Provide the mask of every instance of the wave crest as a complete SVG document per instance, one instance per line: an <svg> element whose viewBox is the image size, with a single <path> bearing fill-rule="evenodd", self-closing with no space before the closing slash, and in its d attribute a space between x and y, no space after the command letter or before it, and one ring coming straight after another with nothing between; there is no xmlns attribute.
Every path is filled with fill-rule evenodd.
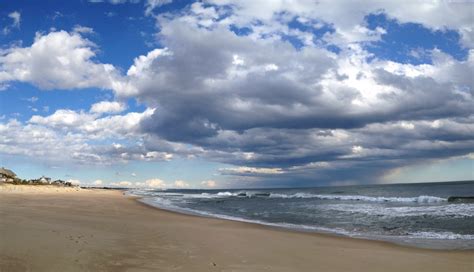
<svg viewBox="0 0 474 272"><path fill-rule="evenodd" d="M474 240L474 235L468 234L459 234L451 232L412 232L414 233L409 233L409 237L411 238L415 238L439 240Z"/></svg>
<svg viewBox="0 0 474 272"><path fill-rule="evenodd" d="M270 197L275 198L313 198L325 200L332 200L355 201L380 202L410 202L427 203L431 203L442 202L447 201L447 199L433 196L428 196L424 195L415 197L377 197L357 195L322 195L318 194L298 193L289 195L281 194L271 194Z"/></svg>
<svg viewBox="0 0 474 272"><path fill-rule="evenodd" d="M256 197L283 198L310 198L324 200L358 201L375 202L401 202L424 203L431 203L446 202L448 199L434 196L422 195L414 197L383 197L356 195L340 195L320 194L316 194L306 193L300 192L292 194L269 193L261 192L233 192L225 191L212 194L204 193L200 195L204 198L211 198L216 197L220 198L225 197L245 197L249 198Z"/></svg>

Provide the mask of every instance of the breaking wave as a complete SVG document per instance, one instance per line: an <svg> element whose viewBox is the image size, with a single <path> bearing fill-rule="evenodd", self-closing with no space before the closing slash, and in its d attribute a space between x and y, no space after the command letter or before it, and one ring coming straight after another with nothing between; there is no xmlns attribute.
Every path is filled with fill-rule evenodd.
<svg viewBox="0 0 474 272"><path fill-rule="evenodd" d="M258 197L281 198L311 198L323 200L331 200L354 201L379 202L402 202L425 203L431 203L446 202L448 199L439 197L423 195L414 197L380 197L357 195L339 195L302 193L286 194L258 192L227 192L219 192L216 194L206 194L205 197Z"/></svg>
<svg viewBox="0 0 474 272"><path fill-rule="evenodd" d="M331 204L325 205L318 206L318 209L323 210L337 211L353 213L358 213L377 216L395 217L426 216L460 218L465 218L474 217L474 204L459 204L428 206L415 206L393 207L385 207L378 204L361 204L357 205L347 204Z"/></svg>
<svg viewBox="0 0 474 272"><path fill-rule="evenodd" d="M448 240L474 240L474 235L468 234L459 234L451 232L414 232L407 235L411 238L433 239Z"/></svg>

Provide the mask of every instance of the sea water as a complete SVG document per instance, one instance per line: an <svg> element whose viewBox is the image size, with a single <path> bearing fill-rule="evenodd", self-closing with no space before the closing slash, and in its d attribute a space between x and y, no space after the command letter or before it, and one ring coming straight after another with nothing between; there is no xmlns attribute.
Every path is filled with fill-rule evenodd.
<svg viewBox="0 0 474 272"><path fill-rule="evenodd" d="M157 207L183 213L262 224L277 227L288 228L294 230L331 233L359 238L382 240L413 246L441 249L474 249L474 203L467 201L448 202L449 196L474 196L474 181L464 182L405 184L323 187L311 188L208 190L165 190L131 189L130 194L141 196L144 203Z"/></svg>

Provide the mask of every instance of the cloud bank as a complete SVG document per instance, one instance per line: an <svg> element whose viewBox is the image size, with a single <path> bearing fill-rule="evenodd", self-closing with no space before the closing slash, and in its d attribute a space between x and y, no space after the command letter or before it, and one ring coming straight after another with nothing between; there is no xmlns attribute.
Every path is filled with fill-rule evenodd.
<svg viewBox="0 0 474 272"><path fill-rule="evenodd" d="M0 126L3 131L0 151L12 154L32 154L57 153L60 149L68 150L72 157L84 163L92 160L106 164L112 161L161 160L198 157L231 165L217 172L232 181L251 180L255 185L270 186L290 184L299 186L325 184L333 182L376 182L395 169L412 164L462 156L474 152L474 85L472 77L474 62L472 15L464 4L439 1L406 3L371 1L344 3L329 1L198 1L178 11L158 13L159 7L172 1L149 1L145 3L145 13L156 20L158 40L162 46L134 59L133 65L124 72L110 64L103 64L95 59L97 45L83 37L81 32L58 31L37 35L31 47L11 47L0 54L0 82L23 81L44 89L78 89L94 87L113 91L117 101L104 101L91 105L90 111L59 110L48 116L34 115L25 125L13 119ZM369 49L375 42L383 40L388 31L382 26L370 27L367 19L373 13L400 23L417 23L429 31L455 31L459 36L455 43L465 49L465 55L460 57L436 48L415 49L429 57L429 61L422 63L399 62L393 59L379 57ZM128 108L121 100L134 99L147 107L147 111L122 113ZM21 131L23 135L32 135L37 143L32 143L10 131ZM149 180L151 187L161 186L160 180ZM207 180L201 186L214 187L215 181ZM187 182L177 181L174 187L188 187ZM104 140L117 142L112 145L104 144ZM16 148L7 150L6 143Z"/></svg>

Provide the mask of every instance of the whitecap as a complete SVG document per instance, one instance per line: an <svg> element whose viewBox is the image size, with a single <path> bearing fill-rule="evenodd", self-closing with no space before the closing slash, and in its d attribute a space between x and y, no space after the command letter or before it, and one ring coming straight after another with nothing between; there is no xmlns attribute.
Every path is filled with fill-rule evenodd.
<svg viewBox="0 0 474 272"><path fill-rule="evenodd" d="M470 234L459 234L451 232L431 232L419 231L421 232L417 232L409 233L408 237L411 238L434 239L439 240L474 240L474 235Z"/></svg>
<svg viewBox="0 0 474 272"><path fill-rule="evenodd" d="M272 198L312 198L324 200L331 200L354 201L379 202L404 202L427 203L431 203L444 202L448 200L440 197L432 196L427 196L423 195L415 197L379 197L356 195L330 195L312 194L306 193L284 194L276 194L273 193L269 196Z"/></svg>

